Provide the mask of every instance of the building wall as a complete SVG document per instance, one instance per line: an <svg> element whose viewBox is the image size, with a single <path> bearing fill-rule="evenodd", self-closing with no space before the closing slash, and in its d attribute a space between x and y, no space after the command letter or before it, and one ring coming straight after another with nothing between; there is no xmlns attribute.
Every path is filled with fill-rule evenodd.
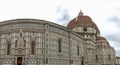
<svg viewBox="0 0 120 65"><path fill-rule="evenodd" d="M22 64L25 65L97 65L95 64L101 65L106 64L113 65L114 63L115 53L113 49L114 48L98 48L97 44L100 44L100 42L96 42L95 40L95 36L90 38L90 36L83 36L76 33L70 30L65 27L49 22L41 20L25 19L21 19L23 20L13 20L5 22L1 22L0 25L0 65L17 65L19 59L22 59ZM10 44L10 54L7 55L8 51L8 44ZM108 59L108 55L109 53L111 57L110 62ZM32 47L34 46L34 54L32 51ZM35 44L36 45L32 45L33 41ZM96 54L98 58L96 60ZM91 31L90 29L89 31Z"/></svg>
<svg viewBox="0 0 120 65"><path fill-rule="evenodd" d="M116 65L120 65L120 57L116 57Z"/></svg>

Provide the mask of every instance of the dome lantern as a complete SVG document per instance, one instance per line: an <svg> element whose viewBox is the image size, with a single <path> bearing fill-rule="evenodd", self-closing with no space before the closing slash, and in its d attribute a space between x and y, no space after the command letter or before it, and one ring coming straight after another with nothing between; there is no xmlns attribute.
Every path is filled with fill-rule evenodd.
<svg viewBox="0 0 120 65"><path fill-rule="evenodd" d="M79 16L83 16L84 14L81 9L80 11Z"/></svg>

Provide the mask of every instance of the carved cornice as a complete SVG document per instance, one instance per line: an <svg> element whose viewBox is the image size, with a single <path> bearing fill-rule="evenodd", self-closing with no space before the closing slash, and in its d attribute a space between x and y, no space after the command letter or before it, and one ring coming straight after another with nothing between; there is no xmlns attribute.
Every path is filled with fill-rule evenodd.
<svg viewBox="0 0 120 65"><path fill-rule="evenodd" d="M4 34L13 33L19 33L21 29L10 29L6 30L0 31L0 34ZM44 33L44 29L22 29L23 32L33 32L33 31L37 33L37 32Z"/></svg>

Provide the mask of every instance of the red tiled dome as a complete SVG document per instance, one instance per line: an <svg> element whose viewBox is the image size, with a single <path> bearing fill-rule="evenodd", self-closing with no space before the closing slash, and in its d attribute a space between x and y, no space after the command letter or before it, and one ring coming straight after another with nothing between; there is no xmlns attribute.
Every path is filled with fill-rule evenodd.
<svg viewBox="0 0 120 65"><path fill-rule="evenodd" d="M101 40L106 41L107 45L111 46L109 44L109 43L105 37L97 37L96 40L97 41Z"/></svg>
<svg viewBox="0 0 120 65"><path fill-rule="evenodd" d="M103 40L108 41L103 37L97 37L96 40L98 41L99 40Z"/></svg>
<svg viewBox="0 0 120 65"><path fill-rule="evenodd" d="M68 29L73 29L75 27L80 27L78 26L83 27L89 27L90 26L95 28L98 33L99 31L99 30L97 26L92 20L89 16L83 16L83 13L81 11L78 16L69 22L67 26Z"/></svg>

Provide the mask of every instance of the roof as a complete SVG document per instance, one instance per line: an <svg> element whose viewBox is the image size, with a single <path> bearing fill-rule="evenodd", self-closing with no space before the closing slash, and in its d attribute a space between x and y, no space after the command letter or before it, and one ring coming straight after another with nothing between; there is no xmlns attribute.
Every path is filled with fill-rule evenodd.
<svg viewBox="0 0 120 65"><path fill-rule="evenodd" d="M14 24L19 23L29 23L42 24L48 24L52 26L54 26L63 30L69 31L68 30L67 28L63 26L49 21L37 19L31 19L27 18L23 18L21 19L14 19L0 22L0 27L6 25Z"/></svg>
<svg viewBox="0 0 120 65"><path fill-rule="evenodd" d="M108 44L110 47L109 43L105 37L100 37L102 36L98 37L97 36L96 41L105 41L107 45Z"/></svg>
<svg viewBox="0 0 120 65"><path fill-rule="evenodd" d="M67 26L68 29L73 29L75 27L94 27L98 33L99 31L99 30L97 26L92 20L89 16L85 16L84 17L83 12L80 11L79 15L75 18L70 21Z"/></svg>
<svg viewBox="0 0 120 65"><path fill-rule="evenodd" d="M102 37L97 37L96 40L98 41L99 40L103 40L107 41L106 38Z"/></svg>

